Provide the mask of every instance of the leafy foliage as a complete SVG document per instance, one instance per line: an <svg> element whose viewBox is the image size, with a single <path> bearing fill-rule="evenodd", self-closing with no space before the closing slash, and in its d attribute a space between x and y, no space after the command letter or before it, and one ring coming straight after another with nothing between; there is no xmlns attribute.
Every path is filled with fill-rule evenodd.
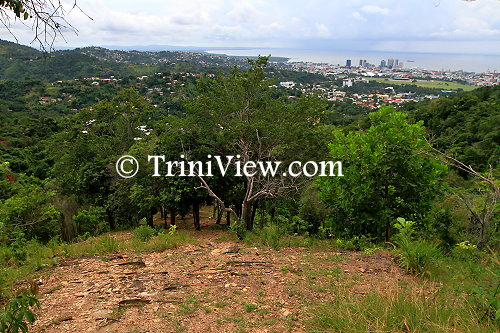
<svg viewBox="0 0 500 333"><path fill-rule="evenodd" d="M500 85L490 87L483 87L470 92L464 92L451 96L420 103L408 104L402 109L409 112L412 118L422 121L434 139L433 143L435 147L450 154L467 165L471 165L475 169L479 171L487 171L490 164L495 170L500 159Z"/></svg>
<svg viewBox="0 0 500 333"><path fill-rule="evenodd" d="M0 313L0 331L3 333L7 333L28 332L28 325L34 322L37 316L32 311L32 307L40 307L40 302L36 298L29 294L21 294L8 302L5 307L4 311Z"/></svg>
<svg viewBox="0 0 500 333"><path fill-rule="evenodd" d="M142 241L145 242L149 240L158 233L157 232L157 231L149 226L144 226L144 225L136 228L133 232L133 236L134 238Z"/></svg>
<svg viewBox="0 0 500 333"><path fill-rule="evenodd" d="M329 147L331 159L343 161L345 177L339 178L322 178L318 180L321 190L320 194L326 204L332 210L330 227L351 235L369 234L380 238L385 228L386 240L389 240L391 221L400 216L422 216L431 209L430 202L440 190L439 179L446 168L427 159L421 153L427 149L424 139L424 130L421 123L410 124L406 121L407 115L396 111L389 107L383 107L378 112L370 114L371 126L366 132L352 132L346 135L340 130L334 130L334 138Z"/></svg>

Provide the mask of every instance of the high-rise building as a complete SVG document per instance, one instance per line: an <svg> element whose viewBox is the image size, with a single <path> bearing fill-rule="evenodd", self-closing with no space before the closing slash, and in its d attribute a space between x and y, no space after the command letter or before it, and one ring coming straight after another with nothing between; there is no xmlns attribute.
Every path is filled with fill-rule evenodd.
<svg viewBox="0 0 500 333"><path fill-rule="evenodd" d="M352 63L350 59L346 60L346 67L351 67Z"/></svg>
<svg viewBox="0 0 500 333"><path fill-rule="evenodd" d="M387 63L387 67L389 68L393 68L394 66L395 60L393 58L389 58Z"/></svg>
<svg viewBox="0 0 500 333"><path fill-rule="evenodd" d="M399 68L399 59L395 59L394 67L397 68Z"/></svg>
<svg viewBox="0 0 500 333"><path fill-rule="evenodd" d="M387 64L385 60L382 60L380 64L380 67L387 67Z"/></svg>
<svg viewBox="0 0 500 333"><path fill-rule="evenodd" d="M362 67L363 65L363 61L361 58L359 61L359 67Z"/></svg>

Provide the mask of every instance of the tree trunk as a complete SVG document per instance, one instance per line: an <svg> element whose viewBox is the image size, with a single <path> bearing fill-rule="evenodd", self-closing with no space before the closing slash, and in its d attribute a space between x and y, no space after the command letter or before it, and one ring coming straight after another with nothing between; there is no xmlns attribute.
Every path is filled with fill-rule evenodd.
<svg viewBox="0 0 500 333"><path fill-rule="evenodd" d="M173 208L170 212L170 225L172 226L176 224L176 212Z"/></svg>
<svg viewBox="0 0 500 333"><path fill-rule="evenodd" d="M386 242L390 242L390 221L391 220L387 219L386 224L386 232L385 239L386 237Z"/></svg>
<svg viewBox="0 0 500 333"><path fill-rule="evenodd" d="M243 205L241 218L242 218L244 223L245 223L246 230L252 230L253 228L252 218L251 213L252 215L251 207L251 203L249 202L244 202Z"/></svg>
<svg viewBox="0 0 500 333"><path fill-rule="evenodd" d="M155 208L151 208L148 212L146 217L147 221L147 225L153 228L154 228L154 215L156 210Z"/></svg>
<svg viewBox="0 0 500 333"><path fill-rule="evenodd" d="M221 224L222 216L223 218L223 213L222 209L218 204L217 207L217 215L216 224Z"/></svg>
<svg viewBox="0 0 500 333"><path fill-rule="evenodd" d="M161 206L162 217L164 221L164 228L167 229L168 229L167 214L165 210L165 207Z"/></svg>
<svg viewBox="0 0 500 333"><path fill-rule="evenodd" d="M239 218L240 220L243 215L242 213L243 207L243 203L242 205L238 205L238 203L235 208L236 210L236 214Z"/></svg>
<svg viewBox="0 0 500 333"><path fill-rule="evenodd" d="M52 202L57 208L61 213L60 221L61 227L61 238L65 241L69 241L76 237L78 233L77 226L74 221L73 217L76 213L78 209L78 206L74 199L70 198L65 198L58 196L52 198Z"/></svg>
<svg viewBox="0 0 500 333"><path fill-rule="evenodd" d="M386 230L385 234L386 242L390 242L390 234L391 222L389 217L386 210L387 209L386 204L387 206L387 201L389 197L389 186L387 185L385 186L384 200L384 205L383 203L384 211L386 211L386 213L383 215L386 215Z"/></svg>
<svg viewBox="0 0 500 333"><path fill-rule="evenodd" d="M226 223L229 227L230 223L230 216L231 216L230 212L226 212Z"/></svg>
<svg viewBox="0 0 500 333"><path fill-rule="evenodd" d="M254 202L253 206L252 204L251 222L252 227L253 229L256 213L258 205L258 202Z"/></svg>
<svg viewBox="0 0 500 333"><path fill-rule="evenodd" d="M196 231L200 231L201 230L200 219L200 206L198 201L195 201L193 204L193 214L194 226Z"/></svg>
<svg viewBox="0 0 500 333"><path fill-rule="evenodd" d="M106 213L108 222L111 230L115 230L116 227L114 219L112 213L109 209L106 209Z"/></svg>

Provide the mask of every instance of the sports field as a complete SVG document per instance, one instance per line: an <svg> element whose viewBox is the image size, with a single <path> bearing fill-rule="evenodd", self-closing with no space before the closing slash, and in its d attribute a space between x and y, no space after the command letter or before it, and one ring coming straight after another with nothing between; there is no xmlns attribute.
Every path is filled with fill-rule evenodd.
<svg viewBox="0 0 500 333"><path fill-rule="evenodd" d="M464 91L468 91L472 90L476 88L475 86L467 85L455 82L443 81L433 80L429 81L425 80L418 80L414 82L410 80L404 81L406 80L394 80L382 78L371 78L368 80L397 85L415 85L420 87L429 88L434 88L446 90L452 90L463 89Z"/></svg>

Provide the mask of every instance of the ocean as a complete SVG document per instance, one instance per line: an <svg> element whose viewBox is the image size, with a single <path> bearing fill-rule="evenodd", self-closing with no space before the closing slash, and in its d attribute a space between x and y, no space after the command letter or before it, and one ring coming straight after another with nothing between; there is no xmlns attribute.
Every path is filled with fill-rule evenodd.
<svg viewBox="0 0 500 333"><path fill-rule="evenodd" d="M207 49L206 52L214 54L224 54L232 56L248 56L269 55L289 58L291 62L296 61L324 63L345 65L349 58L352 62L352 66L357 66L361 59L378 66L383 58L387 61L390 57L404 63L404 68L419 68L433 70L448 70L457 71L461 70L469 72L500 72L500 55L451 54L437 53L419 53L364 51L344 51L284 49L277 48L271 49L249 49L231 49L223 50L219 49L213 50Z"/></svg>

